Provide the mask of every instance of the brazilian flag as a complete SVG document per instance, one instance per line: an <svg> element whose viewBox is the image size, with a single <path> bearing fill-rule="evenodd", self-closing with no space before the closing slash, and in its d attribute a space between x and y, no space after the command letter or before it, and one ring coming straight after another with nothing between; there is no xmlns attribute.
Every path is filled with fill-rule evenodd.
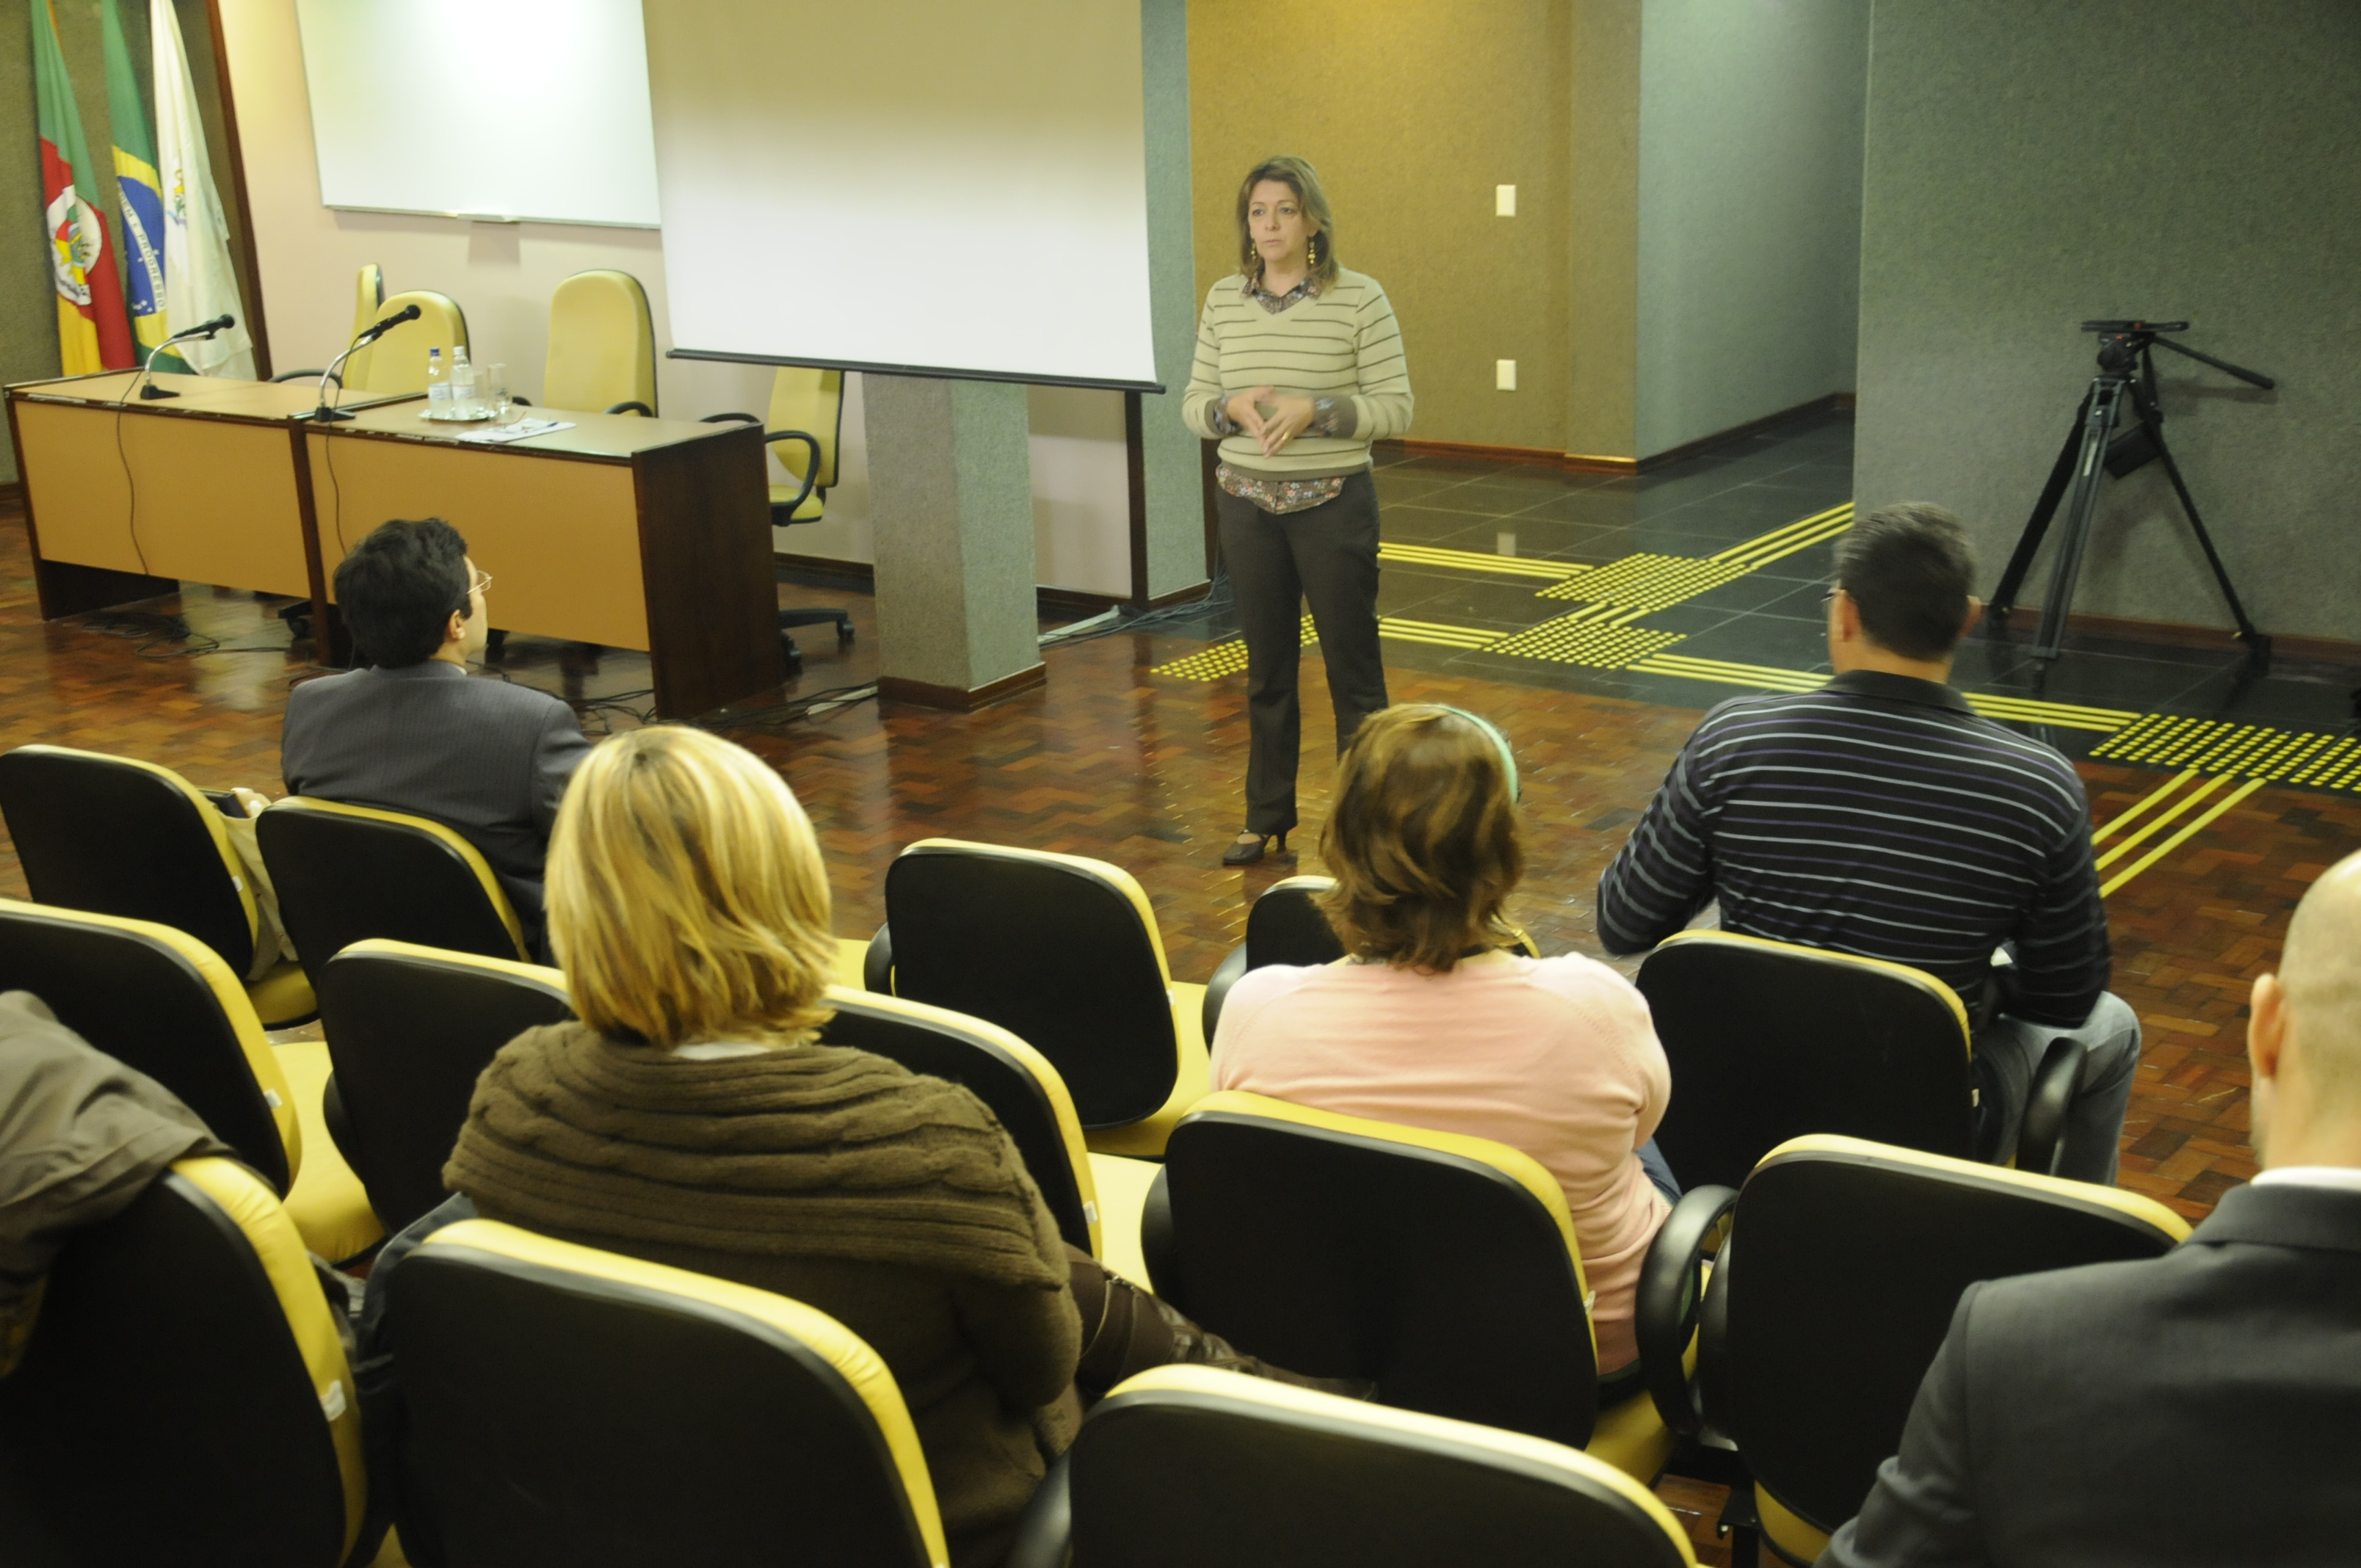
<svg viewBox="0 0 2361 1568"><path fill-rule="evenodd" d="M166 309L164 209L156 166L156 148L145 104L133 71L115 0L103 0L102 24L108 105L114 134L113 159L117 185L126 264L126 294L132 326L143 356L170 335ZM175 354L169 352L156 356L157 369L186 372L190 367Z"/></svg>

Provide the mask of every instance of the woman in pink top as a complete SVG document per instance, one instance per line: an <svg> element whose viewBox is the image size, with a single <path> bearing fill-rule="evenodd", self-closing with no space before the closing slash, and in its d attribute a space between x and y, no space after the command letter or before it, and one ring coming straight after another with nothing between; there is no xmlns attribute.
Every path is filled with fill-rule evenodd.
<svg viewBox="0 0 2361 1568"><path fill-rule="evenodd" d="M1645 1250L1678 1191L1650 1141L1669 1101L1669 1069L1641 993L1605 964L1575 955L1536 960L1501 950L1520 935L1501 913L1521 873L1513 756L1491 725L1452 707L1412 704L1386 709L1366 721L1342 759L1321 852L1338 885L1323 905L1350 958L1325 967L1266 966L1241 977L1224 1003L1211 1055L1213 1088L1257 1092L1324 1111L1496 1140L1531 1155L1562 1183L1595 1302L1594 1320L1602 1376L1634 1365L1633 1297Z"/></svg>

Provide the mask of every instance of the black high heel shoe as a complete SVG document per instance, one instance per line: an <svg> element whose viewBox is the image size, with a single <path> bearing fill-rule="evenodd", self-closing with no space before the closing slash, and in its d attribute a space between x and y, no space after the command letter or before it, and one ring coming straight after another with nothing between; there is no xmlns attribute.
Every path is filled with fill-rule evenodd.
<svg viewBox="0 0 2361 1568"><path fill-rule="evenodd" d="M1221 863L1225 866L1242 866L1258 862L1265 859L1267 852L1283 855L1286 851L1287 829L1275 834L1262 835L1244 831L1223 854ZM1276 839L1276 849L1271 848Z"/></svg>

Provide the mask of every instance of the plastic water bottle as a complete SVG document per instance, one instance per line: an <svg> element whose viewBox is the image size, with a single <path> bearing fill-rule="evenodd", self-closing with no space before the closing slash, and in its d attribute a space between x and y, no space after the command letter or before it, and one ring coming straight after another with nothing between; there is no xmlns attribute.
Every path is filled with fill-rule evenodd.
<svg viewBox="0 0 2361 1568"><path fill-rule="evenodd" d="M478 396L477 370L470 365L468 348L465 345L455 345L448 378L451 385L450 399L455 414L460 418L475 418L483 412Z"/></svg>
<svg viewBox="0 0 2361 1568"><path fill-rule="evenodd" d="M454 386L442 357L442 351L438 345L430 347L426 376L426 386L429 417L434 418L448 417L453 405Z"/></svg>

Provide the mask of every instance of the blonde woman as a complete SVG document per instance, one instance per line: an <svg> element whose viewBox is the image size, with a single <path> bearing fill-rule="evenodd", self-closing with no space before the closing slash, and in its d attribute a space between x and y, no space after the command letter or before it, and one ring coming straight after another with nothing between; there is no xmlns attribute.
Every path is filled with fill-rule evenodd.
<svg viewBox="0 0 2361 1568"><path fill-rule="evenodd" d="M1321 852L1338 885L1324 906L1350 957L1324 968L1263 967L1242 977L1224 1003L1211 1058L1213 1087L1255 1091L1327 1111L1496 1140L1532 1155L1562 1183L1596 1302L1594 1315L1601 1375L1637 1371L1631 1305L1646 1248L1679 1191L1649 1141L1669 1102L1669 1069L1642 995L1610 968L1577 955L1537 959L1503 950L1521 937L1503 911L1522 873L1513 756L1503 736L1485 720L1447 707L1408 704L1368 718L1341 761Z"/></svg>
<svg viewBox="0 0 2361 1568"><path fill-rule="evenodd" d="M1238 191L1239 271L1214 285L1205 302L1183 419L1199 436L1219 440L1219 537L1247 652L1249 747L1245 829L1222 856L1225 866L1257 862L1293 828L1301 720L1298 689L1302 607L1308 602L1325 665L1340 752L1364 718L1388 704L1378 636L1378 508L1369 465L1369 443L1401 434L1410 425L1413 400L1399 327L1377 280L1339 266L1334 215L1314 170L1302 159L1280 155L1250 170Z"/></svg>
<svg viewBox="0 0 2361 1568"><path fill-rule="evenodd" d="M548 861L549 935L579 1021L529 1031L502 1048L480 1079L445 1179L461 1195L403 1234L394 1253L470 1212L561 1238L769 1289L820 1308L870 1343L895 1375L916 1423L958 1568L999 1562L1017 1517L1080 1418L1075 1382L1097 1392L1144 1366L1184 1359L1275 1376L1066 1245L1008 1135L972 1093L872 1054L818 1043L834 959L829 889L810 822L782 778L756 756L699 729L662 726L610 736L581 763L558 815Z"/></svg>

